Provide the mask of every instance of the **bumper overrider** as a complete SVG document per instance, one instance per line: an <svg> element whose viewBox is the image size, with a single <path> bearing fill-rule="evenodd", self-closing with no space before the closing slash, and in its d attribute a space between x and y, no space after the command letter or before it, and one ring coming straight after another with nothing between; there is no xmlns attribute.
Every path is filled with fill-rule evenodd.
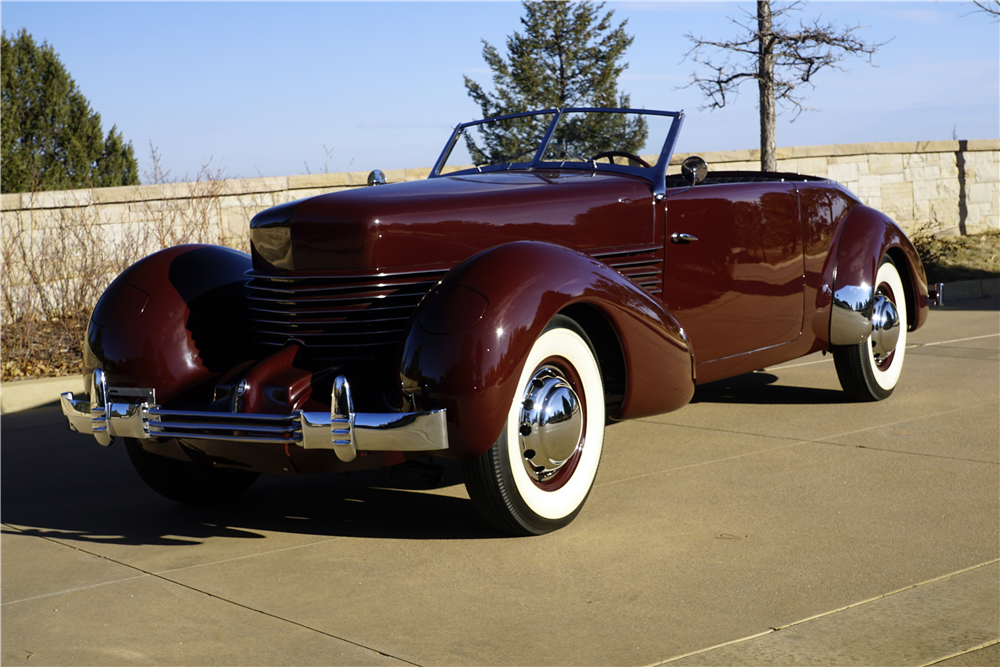
<svg viewBox="0 0 1000 667"><path fill-rule="evenodd" d="M831 314L830 341L831 345L856 345L872 336L877 345L887 346L890 351L895 345L900 327L906 328L907 322L900 322L898 312L894 304L886 297L876 294L873 286L863 284L859 286L847 285L833 292ZM929 304L940 307L944 305L944 284L939 283L929 286Z"/></svg>
<svg viewBox="0 0 1000 667"><path fill-rule="evenodd" d="M349 462L355 459L359 451L394 451L417 452L443 450L448 448L445 410L407 413L354 413L350 387L345 377L339 376L334 380L330 412L296 410L288 415L230 413L168 410L155 404L155 389L108 387L102 370L96 369L90 379L90 396L77 398L71 391L61 394L61 405L71 430L82 433L92 433L101 445L109 446L116 437L250 442L281 445L293 444L306 449L333 449L340 461Z"/></svg>

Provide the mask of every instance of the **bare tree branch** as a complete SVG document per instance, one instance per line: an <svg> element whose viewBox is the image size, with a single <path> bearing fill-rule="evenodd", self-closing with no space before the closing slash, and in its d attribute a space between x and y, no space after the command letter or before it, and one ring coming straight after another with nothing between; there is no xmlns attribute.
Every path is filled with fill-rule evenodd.
<svg viewBox="0 0 1000 667"><path fill-rule="evenodd" d="M784 18L789 12L801 9L803 2L772 6L770 0L758 0L753 23L730 19L739 29L739 36L729 40L711 40L688 33L686 37L694 44L684 57L709 70L707 74L693 73L686 87L697 86L706 101L700 109L716 109L724 107L736 97L740 84L751 79L758 82L761 119L761 154L762 170L774 171L775 122L774 117L775 104L794 111L793 121L804 111L809 110L800 91L806 85L814 88L813 79L823 69L845 70L839 64L850 56L865 57L874 67L873 56L884 43L868 43L856 34L863 26L839 26L816 19L810 22L800 22L796 29L787 25Z"/></svg>
<svg viewBox="0 0 1000 667"><path fill-rule="evenodd" d="M979 8L973 13L983 12L993 17L993 21L1000 21L1000 0L973 0L972 4Z"/></svg>

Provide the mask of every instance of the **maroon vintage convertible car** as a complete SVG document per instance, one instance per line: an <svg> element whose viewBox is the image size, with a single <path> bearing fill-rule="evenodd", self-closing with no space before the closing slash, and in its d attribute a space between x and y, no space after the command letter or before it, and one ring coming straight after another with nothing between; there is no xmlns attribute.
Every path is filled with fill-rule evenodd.
<svg viewBox="0 0 1000 667"><path fill-rule="evenodd" d="M251 255L221 247L190 245L166 249L137 262L112 283L95 308L84 348L90 396L62 395L62 405L72 430L90 433L104 446L121 437L139 474L155 491L183 503L222 500L244 491L261 472L281 474L360 470L398 465L421 456L460 459L471 499L486 521L511 534L538 534L564 526L579 513L590 491L601 459L605 423L677 410L690 400L696 386L823 350L832 351L843 389L857 400L881 400L893 391L903 365L907 332L922 326L928 314L929 291L921 261L899 226L834 182L798 174L708 171L703 159L688 158L677 175L666 173L683 119L682 112L557 108L458 125L428 180L387 185L380 171L372 172L368 187L314 197L265 210L251 220Z"/></svg>

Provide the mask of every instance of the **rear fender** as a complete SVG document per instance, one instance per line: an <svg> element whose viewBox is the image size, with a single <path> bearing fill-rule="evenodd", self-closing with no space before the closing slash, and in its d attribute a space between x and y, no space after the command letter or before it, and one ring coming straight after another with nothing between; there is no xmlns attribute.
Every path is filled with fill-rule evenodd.
<svg viewBox="0 0 1000 667"><path fill-rule="evenodd" d="M251 268L251 259L248 254L227 248L207 245L182 245L157 252L139 261L124 271L108 288L97 303L88 328L84 361L87 377L96 368L103 368L109 387L155 388L157 403L163 404L248 359L245 330L244 272Z"/></svg>
<svg viewBox="0 0 1000 667"><path fill-rule="evenodd" d="M499 438L509 409L519 388L515 386L532 345L555 314L589 308L604 318L616 334L618 349L605 354L598 350L598 359L619 359L625 368L615 370L617 377L625 376L624 398L611 417L617 419L640 417L674 410L688 403L694 391L693 362L687 341L676 320L654 298L614 270L588 256L555 244L521 241L500 245L475 255L455 268L427 296L413 314L401 353L400 374L404 398L420 410L446 408L451 456L468 459L484 453ZM606 346L609 336L600 336Z"/></svg>
<svg viewBox="0 0 1000 667"><path fill-rule="evenodd" d="M871 307L876 273L883 257L887 255L893 259L903 283L907 309L907 328L912 331L923 325L927 317L929 306L926 275L921 261L913 245L896 223L883 214L867 206L859 205L854 208L845 224L838 249L830 327L830 345L850 345L859 343L870 334Z"/></svg>

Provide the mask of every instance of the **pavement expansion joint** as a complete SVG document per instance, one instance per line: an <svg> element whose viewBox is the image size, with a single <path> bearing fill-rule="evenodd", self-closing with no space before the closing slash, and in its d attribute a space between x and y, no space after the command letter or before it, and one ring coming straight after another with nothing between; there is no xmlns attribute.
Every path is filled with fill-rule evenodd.
<svg viewBox="0 0 1000 667"><path fill-rule="evenodd" d="M995 645L1000 644L1000 639L996 639L968 649L951 654L939 659L936 659L932 662L917 666L919 667L931 667L960 656L970 654L990 647Z"/></svg>
<svg viewBox="0 0 1000 667"><path fill-rule="evenodd" d="M329 637L394 660L419 667L416 663L362 644L345 637L339 636L288 618L283 617L198 588L171 578L163 574L145 570L135 565L88 550L75 545L65 543L48 536L32 535L7 524L0 525L30 537L38 537L48 541L115 564L140 573L136 576L74 589L61 591L37 597L39 598L65 594L74 590L83 590L148 577L158 579L166 583L178 586L248 611L299 627L305 630ZM19 600L3 604L15 604L26 600Z"/></svg>
<svg viewBox="0 0 1000 667"><path fill-rule="evenodd" d="M766 631L672 657L652 664L647 667L657 667L673 663L692 664L725 664L713 658L712 651L726 651L717 656L723 660L731 660L734 655L732 651L745 647L748 655L753 654L755 648L753 644L755 640L767 641L767 638L800 626L805 626L807 632L810 623L825 621L845 612L858 611L869 605L877 604L890 598L896 598L918 590L932 590L927 588L934 584L945 583L949 580L956 581L963 575L991 575L984 569L1000 563L1000 558L988 561L857 602L776 627L771 627ZM935 656L931 662L921 663L921 667L928 667L954 657L986 648L1000 642L1000 637L996 637L945 656ZM872 607L870 614L881 615L881 607ZM860 622L857 618L845 624L848 629ZM762 650L760 655L774 656L766 650ZM862 636L860 632L849 633L854 636ZM697 660L699 656L703 657L705 661ZM814 632L823 625L813 628ZM823 632L830 632L827 627Z"/></svg>

